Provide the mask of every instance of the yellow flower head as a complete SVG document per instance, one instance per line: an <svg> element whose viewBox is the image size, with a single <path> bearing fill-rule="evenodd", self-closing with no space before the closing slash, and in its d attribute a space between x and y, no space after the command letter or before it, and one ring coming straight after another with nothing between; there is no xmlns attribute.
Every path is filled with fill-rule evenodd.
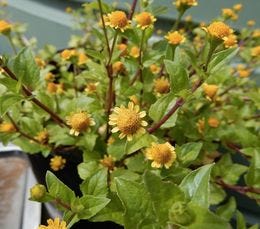
<svg viewBox="0 0 260 229"><path fill-rule="evenodd" d="M208 125L213 128L217 128L219 126L220 122L217 118L211 117L208 119Z"/></svg>
<svg viewBox="0 0 260 229"><path fill-rule="evenodd" d="M176 0L175 3L177 10L182 11L184 11L189 8L193 6L197 6L198 4L197 0Z"/></svg>
<svg viewBox="0 0 260 229"><path fill-rule="evenodd" d="M229 26L224 23L220 21L219 21L211 23L207 28L204 29L208 32L208 34L211 36L218 39L223 39L233 33L233 31Z"/></svg>
<svg viewBox="0 0 260 229"><path fill-rule="evenodd" d="M154 89L156 93L161 94L165 94L169 92L170 90L170 83L168 79L164 77L161 77L154 80Z"/></svg>
<svg viewBox="0 0 260 229"><path fill-rule="evenodd" d="M222 8L222 16L227 19L236 20L237 20L238 16L237 15L233 10L233 9L228 8L224 8L223 10Z"/></svg>
<svg viewBox="0 0 260 229"><path fill-rule="evenodd" d="M57 84L52 82L48 82L47 87L47 91L52 94L55 94L57 91Z"/></svg>
<svg viewBox="0 0 260 229"><path fill-rule="evenodd" d="M225 37L223 38L224 42L224 46L227 48L229 48L237 46L237 36L232 34L227 37Z"/></svg>
<svg viewBox="0 0 260 229"><path fill-rule="evenodd" d="M260 29L257 29L253 31L252 36L254 38L259 38L260 36Z"/></svg>
<svg viewBox="0 0 260 229"><path fill-rule="evenodd" d="M33 186L30 190L30 197L35 200L39 200L45 196L46 192L47 191L45 186L41 184L37 184Z"/></svg>
<svg viewBox="0 0 260 229"><path fill-rule="evenodd" d="M149 27L153 26L153 25L156 20L156 19L151 13L147 12L143 12L141 13L136 15L134 18L137 23L137 27L139 27L143 30Z"/></svg>
<svg viewBox="0 0 260 229"><path fill-rule="evenodd" d="M236 11L240 11L243 7L243 5L241 4L235 4L233 7L234 10Z"/></svg>
<svg viewBox="0 0 260 229"><path fill-rule="evenodd" d="M58 171L64 168L66 163L66 159L65 159L61 156L53 156L55 157L51 158L50 162L50 166L53 171Z"/></svg>
<svg viewBox="0 0 260 229"><path fill-rule="evenodd" d="M0 132L5 133L12 133L16 131L16 130L15 126L11 123L7 122L4 122L0 124Z"/></svg>
<svg viewBox="0 0 260 229"><path fill-rule="evenodd" d="M121 52L120 56L124 56L127 55L128 50L127 49L127 45L123 43L117 45L117 49Z"/></svg>
<svg viewBox="0 0 260 229"><path fill-rule="evenodd" d="M85 90L86 93L88 94L92 94L96 92L97 91L97 87L99 84L99 82L94 83L90 82L91 83L87 83Z"/></svg>
<svg viewBox="0 0 260 229"><path fill-rule="evenodd" d="M64 221L60 221L60 219L58 218L53 219L55 220L49 219L47 221L48 225L47 226L43 225L41 225L37 228L40 229L67 229L66 222Z"/></svg>
<svg viewBox="0 0 260 229"><path fill-rule="evenodd" d="M48 81L53 81L55 79L55 75L51 72L48 72L45 76L45 80Z"/></svg>
<svg viewBox="0 0 260 229"><path fill-rule="evenodd" d="M251 49L251 56L256 57L260 57L260 45L257 46L252 48Z"/></svg>
<svg viewBox="0 0 260 229"><path fill-rule="evenodd" d="M75 49L66 49L62 51L60 55L62 59L67 60L68 60L72 57L77 55L77 53Z"/></svg>
<svg viewBox="0 0 260 229"><path fill-rule="evenodd" d="M49 134L47 130L42 130L44 131L40 131L35 138L37 140L42 144L47 144L49 140Z"/></svg>
<svg viewBox="0 0 260 229"><path fill-rule="evenodd" d="M121 11L114 11L107 15L107 17L105 21L105 24L115 29L120 29L122 33L123 32L128 28L129 28L130 24L130 21L129 21L125 12Z"/></svg>
<svg viewBox="0 0 260 229"><path fill-rule="evenodd" d="M117 75L118 74L124 73L126 69L124 65L121 61L119 61L115 62L112 66L113 74Z"/></svg>
<svg viewBox="0 0 260 229"><path fill-rule="evenodd" d="M179 31L176 31L172 32L168 32L168 36L167 34L165 37L168 41L168 43L174 45L178 45L184 42L185 41L185 37L178 32Z"/></svg>
<svg viewBox="0 0 260 229"><path fill-rule="evenodd" d="M0 2L0 6L4 7L8 6L8 4L7 0L1 0Z"/></svg>
<svg viewBox="0 0 260 229"><path fill-rule="evenodd" d="M46 64L44 60L39 57L35 57L35 61L37 65L41 68L45 67Z"/></svg>
<svg viewBox="0 0 260 229"><path fill-rule="evenodd" d="M250 76L251 72L251 70L249 69L238 69L237 72L238 72L238 76L242 78L246 78Z"/></svg>
<svg viewBox="0 0 260 229"><path fill-rule="evenodd" d="M65 10L66 13L72 13L73 9L70 7L66 7Z"/></svg>
<svg viewBox="0 0 260 229"><path fill-rule="evenodd" d="M196 125L199 133L203 134L205 127L205 119L202 119L198 120L198 121Z"/></svg>
<svg viewBox="0 0 260 229"><path fill-rule="evenodd" d="M158 74L160 71L160 67L158 65L154 64L153 64L151 65L150 66L150 71L154 74Z"/></svg>
<svg viewBox="0 0 260 229"><path fill-rule="evenodd" d="M73 114L66 118L67 122L67 124L71 127L70 134L73 135L77 136L82 132L86 131L90 126L94 126L95 124L95 122L93 118L90 117L92 116L85 111L81 111L79 112L73 113Z"/></svg>
<svg viewBox="0 0 260 229"><path fill-rule="evenodd" d="M12 25L6 21L4 20L0 20L0 33L6 33L10 31L12 27Z"/></svg>
<svg viewBox="0 0 260 229"><path fill-rule="evenodd" d="M255 20L249 20L248 19L247 24L249 27L253 27L255 24Z"/></svg>
<svg viewBox="0 0 260 229"><path fill-rule="evenodd" d="M107 168L111 171L114 170L115 165L115 161L111 155L105 155L103 159L100 160L101 165L102 165Z"/></svg>
<svg viewBox="0 0 260 229"><path fill-rule="evenodd" d="M212 99L216 94L218 90L218 86L213 84L206 84L206 82L203 86L204 93L205 93L208 98L209 96L209 99Z"/></svg>
<svg viewBox="0 0 260 229"><path fill-rule="evenodd" d="M135 58L138 58L140 54L140 50L137 46L133 46L130 51L129 55Z"/></svg>
<svg viewBox="0 0 260 229"><path fill-rule="evenodd" d="M128 107L126 107L122 105L119 107L115 107L113 112L109 117L109 125L116 126L112 129L112 133L114 133L120 131L119 138L121 139L125 137L127 137L127 141L131 141L134 135L140 133L145 133L145 129L143 127L148 125L147 122L142 120L142 118L146 116L146 112L144 111L140 111L140 107L132 102L128 102Z"/></svg>
<svg viewBox="0 0 260 229"><path fill-rule="evenodd" d="M171 167L173 163L176 159L176 154L175 149L170 143L166 142L167 143L160 144L152 143L151 147L146 149L145 154L146 158L149 160L153 160L151 166L155 168L160 168L164 166L167 169Z"/></svg>
<svg viewBox="0 0 260 229"><path fill-rule="evenodd" d="M88 61L88 57L83 53L82 52L78 54L78 63L76 64L81 65L82 65L86 63Z"/></svg>

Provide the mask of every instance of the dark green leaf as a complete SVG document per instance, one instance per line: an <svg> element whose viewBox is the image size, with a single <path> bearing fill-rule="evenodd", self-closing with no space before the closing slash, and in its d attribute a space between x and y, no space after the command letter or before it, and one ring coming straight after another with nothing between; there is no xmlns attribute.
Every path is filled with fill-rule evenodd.
<svg viewBox="0 0 260 229"><path fill-rule="evenodd" d="M231 221L230 220L235 212L236 208L236 202L234 197L231 197L226 204L222 205L217 209L216 214L219 215L219 216L227 221Z"/></svg>
<svg viewBox="0 0 260 229"><path fill-rule="evenodd" d="M260 188L260 152L255 151L252 159L251 162L249 169L245 177L246 183L248 186L252 186L256 188Z"/></svg>
<svg viewBox="0 0 260 229"><path fill-rule="evenodd" d="M0 116L3 116L10 108L11 107L20 102L24 99L22 96L14 94L7 94L5 95L1 95L0 100Z"/></svg>

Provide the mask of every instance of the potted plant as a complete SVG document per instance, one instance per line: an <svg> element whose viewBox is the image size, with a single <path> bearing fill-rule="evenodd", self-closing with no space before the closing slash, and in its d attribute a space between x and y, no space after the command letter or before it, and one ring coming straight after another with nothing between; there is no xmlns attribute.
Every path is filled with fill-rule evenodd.
<svg viewBox="0 0 260 229"><path fill-rule="evenodd" d="M169 31L156 31L159 35L159 40L152 39L158 15L164 13L164 8L154 8L151 1L134 1L128 14L98 0L86 4L78 11L67 10L78 18L79 26L84 32L71 40L69 49L57 50L52 46L48 46L36 53L26 46L13 56L1 55L0 139L3 143L12 142L28 154L40 183L31 188L31 200L52 203L64 214L62 219L49 219L46 226L42 225L38 228L82 228L92 222L114 222L112 228L136 229L141 228L231 228L232 219L236 219L236 228L246 228L245 218L237 208L236 199L225 192L231 190L258 201L260 197L259 162L259 89L249 77L259 63L259 30L252 30L252 25L239 32L229 27L228 22L237 18L242 5L238 4L231 9L223 9L222 15L207 25L195 25L188 21L180 23L185 12L198 4L196 0L176 0L173 5L180 15ZM2 19L0 23L0 33L7 37L16 52L17 36L14 25ZM255 225L249 228L259 228Z"/></svg>

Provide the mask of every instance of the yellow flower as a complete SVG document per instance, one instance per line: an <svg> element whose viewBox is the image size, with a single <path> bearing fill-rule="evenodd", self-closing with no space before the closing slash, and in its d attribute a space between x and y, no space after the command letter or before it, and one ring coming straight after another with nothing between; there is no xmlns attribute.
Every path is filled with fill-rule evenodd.
<svg viewBox="0 0 260 229"><path fill-rule="evenodd" d="M235 4L233 7L234 10L236 11L240 11L243 7L243 5L241 4Z"/></svg>
<svg viewBox="0 0 260 229"><path fill-rule="evenodd" d="M49 134L47 130L42 130L44 131L40 131L35 138L37 140L42 144L47 144L49 139Z"/></svg>
<svg viewBox="0 0 260 229"><path fill-rule="evenodd" d="M251 49L251 56L256 57L260 57L260 45L257 46L252 48Z"/></svg>
<svg viewBox="0 0 260 229"><path fill-rule="evenodd" d="M10 31L12 27L12 25L6 21L4 20L0 20L0 33L6 33Z"/></svg>
<svg viewBox="0 0 260 229"><path fill-rule="evenodd" d="M246 78L250 76L251 72L251 70L249 69L239 69L237 70L239 77L244 78Z"/></svg>
<svg viewBox="0 0 260 229"><path fill-rule="evenodd" d="M253 27L255 24L255 20L249 20L248 19L247 24L249 27Z"/></svg>
<svg viewBox="0 0 260 229"><path fill-rule="evenodd" d="M55 75L51 72L48 72L45 76L45 80L48 81L53 81L55 79Z"/></svg>
<svg viewBox="0 0 260 229"><path fill-rule="evenodd" d="M204 28L208 33L211 36L217 39L225 39L223 38L227 37L233 33L233 31L229 26L224 23L220 21L219 21L211 23L207 28Z"/></svg>
<svg viewBox="0 0 260 229"><path fill-rule="evenodd" d="M46 64L44 60L39 57L35 57L35 61L37 65L41 68L45 67Z"/></svg>
<svg viewBox="0 0 260 229"><path fill-rule="evenodd" d="M52 94L55 94L57 91L57 84L53 83L54 82L49 82L47 85L47 91Z"/></svg>
<svg viewBox="0 0 260 229"><path fill-rule="evenodd" d="M180 11L184 11L189 8L193 6L197 6L198 5L197 0L176 0L175 2L176 8Z"/></svg>
<svg viewBox="0 0 260 229"><path fill-rule="evenodd" d="M236 35L230 34L232 35L230 35L227 37L225 37L223 38L224 42L224 46L227 48L229 48L237 46L237 39Z"/></svg>
<svg viewBox="0 0 260 229"><path fill-rule="evenodd" d="M76 55L77 53L75 49L66 49L62 51L60 55L62 59L67 60L68 60L72 57Z"/></svg>
<svg viewBox="0 0 260 229"><path fill-rule="evenodd" d="M184 42L185 41L185 37L178 32L179 31L176 31L172 32L168 32L168 36L167 34L165 37L168 41L168 43L174 45L178 45Z"/></svg>
<svg viewBox="0 0 260 229"><path fill-rule="evenodd" d="M30 197L35 200L39 200L45 196L46 192L46 187L43 185L41 184L37 184L33 186L30 190Z"/></svg>
<svg viewBox="0 0 260 229"><path fill-rule="evenodd" d="M64 168L64 167L66 163L66 159L62 158L62 156L53 156L55 157L51 158L50 162L50 166L53 171L58 171Z"/></svg>
<svg viewBox="0 0 260 229"><path fill-rule="evenodd" d="M119 138L121 139L125 137L127 137L127 141L131 141L134 135L140 133L145 133L145 129L143 127L148 125L147 122L142 120L142 118L146 116L146 112L144 111L138 112L140 111L140 107L132 102L128 102L128 107L126 107L122 105L119 107L115 107L113 112L109 117L109 125L116 126L112 129L112 133L114 133L120 131Z"/></svg>
<svg viewBox="0 0 260 229"><path fill-rule="evenodd" d="M199 120L198 121L196 125L199 133L203 134L205 127L205 119L204 118Z"/></svg>
<svg viewBox="0 0 260 229"><path fill-rule="evenodd" d="M1 0L0 2L0 6L4 7L8 6L8 4L7 0Z"/></svg>
<svg viewBox="0 0 260 229"><path fill-rule="evenodd" d="M123 43L117 45L117 49L121 52L120 56L124 56L127 55L127 51L128 53L127 49L127 45Z"/></svg>
<svg viewBox="0 0 260 229"><path fill-rule="evenodd" d="M4 122L0 124L0 132L7 133L12 133L16 131L16 130L15 126L11 123L7 122Z"/></svg>
<svg viewBox="0 0 260 229"><path fill-rule="evenodd" d="M137 27L139 27L143 30L149 27L153 26L153 25L156 20L156 19L151 13L147 12L143 12L141 13L136 15L134 18L137 23Z"/></svg>
<svg viewBox="0 0 260 229"><path fill-rule="evenodd" d="M112 66L113 74L117 75L118 74L124 73L126 69L124 65L121 61L119 61L115 62Z"/></svg>
<svg viewBox="0 0 260 229"><path fill-rule="evenodd" d="M107 15L107 17L105 21L105 24L115 29L120 29L122 33L123 32L128 28L129 28L130 22L128 19L126 13L122 11L114 11Z"/></svg>
<svg viewBox="0 0 260 229"><path fill-rule="evenodd" d="M228 8L224 8L223 10L222 8L222 16L227 19L236 20L237 20L238 17L236 13L235 15L235 13L232 9Z"/></svg>
<svg viewBox="0 0 260 229"><path fill-rule="evenodd" d="M161 77L154 80L154 89L156 93L161 94L165 94L169 92L170 90L170 83L168 79L164 77Z"/></svg>
<svg viewBox="0 0 260 229"><path fill-rule="evenodd" d="M192 16L190 15L188 15L183 19L187 22L191 22L192 20Z"/></svg>
<svg viewBox="0 0 260 229"><path fill-rule="evenodd" d="M154 74L158 74L160 71L160 67L155 64L151 64L153 65L150 65L150 71Z"/></svg>
<svg viewBox="0 0 260 229"><path fill-rule="evenodd" d="M86 93L87 91L87 94L92 94L96 92L97 88L97 87L99 84L99 82L94 83L90 82L91 83L87 83L85 90Z"/></svg>
<svg viewBox="0 0 260 229"><path fill-rule="evenodd" d="M43 225L41 225L37 228L40 229L67 229L66 222L62 220L61 222L59 218L55 218L54 220L50 219L47 220L48 225L47 226Z"/></svg>
<svg viewBox="0 0 260 229"><path fill-rule="evenodd" d="M66 7L65 10L66 13L72 13L73 9L70 7Z"/></svg>
<svg viewBox="0 0 260 229"><path fill-rule="evenodd" d="M208 120L208 125L213 128L217 128L218 127L220 123L219 120L213 117L210 117Z"/></svg>
<svg viewBox="0 0 260 229"><path fill-rule="evenodd" d="M74 113L68 117L66 118L67 122L67 124L71 127L70 134L73 135L77 136L82 132L86 131L90 126L94 126L95 124L95 122L93 118L90 117L92 116L85 111L79 111L81 112Z"/></svg>
<svg viewBox="0 0 260 229"><path fill-rule="evenodd" d="M213 84L206 84L206 82L203 86L204 93L207 94L205 95L211 99L215 96L218 90L218 86Z"/></svg>
<svg viewBox="0 0 260 229"><path fill-rule="evenodd" d="M252 36L254 38L259 38L260 36L260 29L257 29L253 31Z"/></svg>
<svg viewBox="0 0 260 229"><path fill-rule="evenodd" d="M138 58L140 54L140 50L137 46L133 46L130 51L129 55L135 58Z"/></svg>
<svg viewBox="0 0 260 229"><path fill-rule="evenodd" d="M88 58L84 53L79 53L78 56L78 63L76 64L80 65L85 64L87 62Z"/></svg>
<svg viewBox="0 0 260 229"><path fill-rule="evenodd" d="M176 154L175 149L170 143L166 142L167 143L160 144L152 143L151 147L146 149L145 154L146 158L149 160L153 160L151 166L155 168L160 168L164 166L167 169L171 167L173 163L176 159Z"/></svg>
<svg viewBox="0 0 260 229"><path fill-rule="evenodd" d="M109 168L107 169L111 171L114 170L115 165L115 161L113 157L110 155L107 156L106 154L103 159L100 160L100 162L104 167Z"/></svg>

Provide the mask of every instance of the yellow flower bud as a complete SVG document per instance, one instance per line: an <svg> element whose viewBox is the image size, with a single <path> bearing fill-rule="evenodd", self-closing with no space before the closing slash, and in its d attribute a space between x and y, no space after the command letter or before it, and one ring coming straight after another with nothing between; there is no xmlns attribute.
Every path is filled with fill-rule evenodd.
<svg viewBox="0 0 260 229"><path fill-rule="evenodd" d="M30 190L30 195L31 199L36 200L41 200L45 195L47 191L45 186L41 184L37 184L33 186Z"/></svg>

